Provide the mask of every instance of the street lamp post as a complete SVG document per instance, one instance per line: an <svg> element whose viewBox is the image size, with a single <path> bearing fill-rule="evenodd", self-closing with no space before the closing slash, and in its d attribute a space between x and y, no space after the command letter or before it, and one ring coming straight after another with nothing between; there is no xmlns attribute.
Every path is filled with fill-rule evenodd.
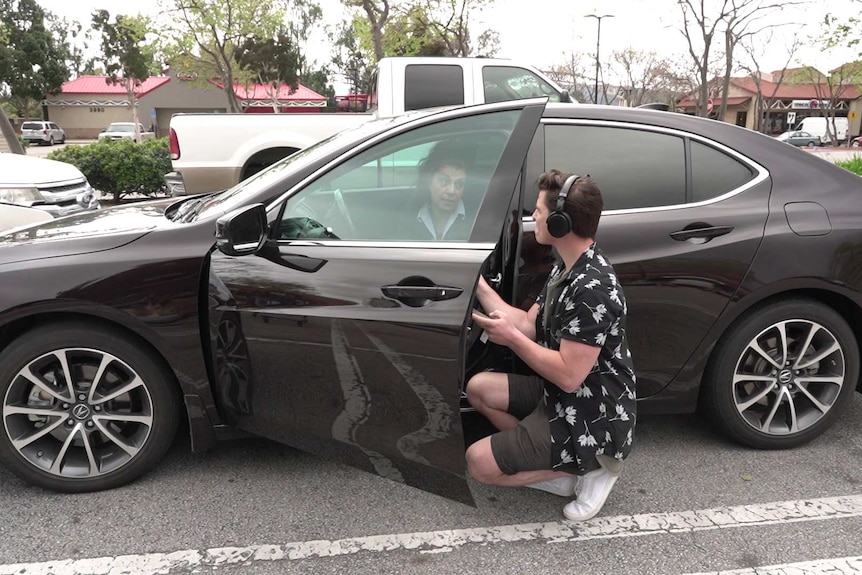
<svg viewBox="0 0 862 575"><path fill-rule="evenodd" d="M600 65L600 46L601 24L601 19L613 17L615 16L610 14L599 15L592 14L584 16L588 18L595 18L597 21L597 37L596 60L595 82L594 91L594 103L598 104L598 89Z"/></svg>

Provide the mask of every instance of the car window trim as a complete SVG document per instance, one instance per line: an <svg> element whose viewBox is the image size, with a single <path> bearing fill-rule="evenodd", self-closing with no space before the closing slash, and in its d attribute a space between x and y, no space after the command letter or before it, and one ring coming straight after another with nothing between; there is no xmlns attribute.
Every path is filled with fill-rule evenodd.
<svg viewBox="0 0 862 575"><path fill-rule="evenodd" d="M302 239L269 239L279 246L312 247L352 247L394 249L423 249L432 248L436 249L481 250L491 250L495 249L495 244L488 242L451 242L430 240L426 241L400 241L366 240Z"/></svg>
<svg viewBox="0 0 862 575"><path fill-rule="evenodd" d="M758 185L767 180L770 176L768 170L753 160L720 143L700 135L672 128L633 123L604 120L545 118L540 122L543 127L554 125L580 125L635 129L642 131L655 132L694 140L723 152L744 164L755 172L755 176L745 183L719 196L698 202L639 208L629 208L603 211L602 215L629 214L684 209L704 206L726 200ZM523 216L522 221L526 222L533 221L532 216ZM690 166L686 158L686 173L690 172Z"/></svg>

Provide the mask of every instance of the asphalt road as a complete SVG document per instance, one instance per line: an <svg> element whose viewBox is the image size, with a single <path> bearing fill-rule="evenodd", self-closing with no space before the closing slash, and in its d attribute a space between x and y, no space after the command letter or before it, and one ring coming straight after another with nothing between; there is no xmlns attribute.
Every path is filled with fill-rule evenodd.
<svg viewBox="0 0 862 575"><path fill-rule="evenodd" d="M460 504L264 440L251 439L222 443L209 453L194 455L181 437L158 469L130 486L106 492L71 496L31 488L0 468L0 574L159 573L416 573L425 574L498 573L685 574L737 570L810 561L826 561L831 573L856 573L846 566L862 553L859 542L862 521L862 398L859 394L840 422L822 437L803 448L785 451L755 451L726 441L697 416L643 417L638 424L635 450L600 517L579 525L563 521L561 509L566 499L524 488L513 489L470 484L478 506ZM826 573L786 570L780 573Z"/></svg>

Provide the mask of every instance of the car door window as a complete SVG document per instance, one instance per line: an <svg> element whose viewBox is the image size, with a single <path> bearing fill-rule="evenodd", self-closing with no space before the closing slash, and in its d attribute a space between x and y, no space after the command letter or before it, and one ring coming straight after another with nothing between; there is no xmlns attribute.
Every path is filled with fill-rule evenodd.
<svg viewBox="0 0 862 575"><path fill-rule="evenodd" d="M605 210L631 209L682 204L686 201L685 143L682 137L669 134L636 129L577 125L548 125L545 130L545 170L553 168L582 175L590 174L602 191Z"/></svg>
<svg viewBox="0 0 862 575"><path fill-rule="evenodd" d="M519 112L503 111L462 119L445 121L415 129L391 138L353 156L292 195L287 201L274 234L280 240L427 241L468 241L477 214Z"/></svg>
<svg viewBox="0 0 862 575"><path fill-rule="evenodd" d="M749 167L717 149L691 139L692 201L697 202L711 199L732 191L750 181L756 175Z"/></svg>

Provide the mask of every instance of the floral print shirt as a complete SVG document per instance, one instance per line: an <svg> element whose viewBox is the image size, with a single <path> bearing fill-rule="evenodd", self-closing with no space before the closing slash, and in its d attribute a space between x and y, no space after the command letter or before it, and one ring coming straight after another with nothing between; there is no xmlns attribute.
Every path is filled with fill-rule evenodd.
<svg viewBox="0 0 862 575"><path fill-rule="evenodd" d="M536 323L537 342L550 349L559 350L562 338L601 348L597 361L581 386L574 393L566 393L551 382L545 381L545 402L550 424L552 447L552 464L554 469L582 474L596 468L595 457L602 454L622 460L630 454L636 417L635 375L626 337L626 302L612 266L594 243L580 256L568 274L562 261L555 265L537 301L539 308Z"/></svg>

